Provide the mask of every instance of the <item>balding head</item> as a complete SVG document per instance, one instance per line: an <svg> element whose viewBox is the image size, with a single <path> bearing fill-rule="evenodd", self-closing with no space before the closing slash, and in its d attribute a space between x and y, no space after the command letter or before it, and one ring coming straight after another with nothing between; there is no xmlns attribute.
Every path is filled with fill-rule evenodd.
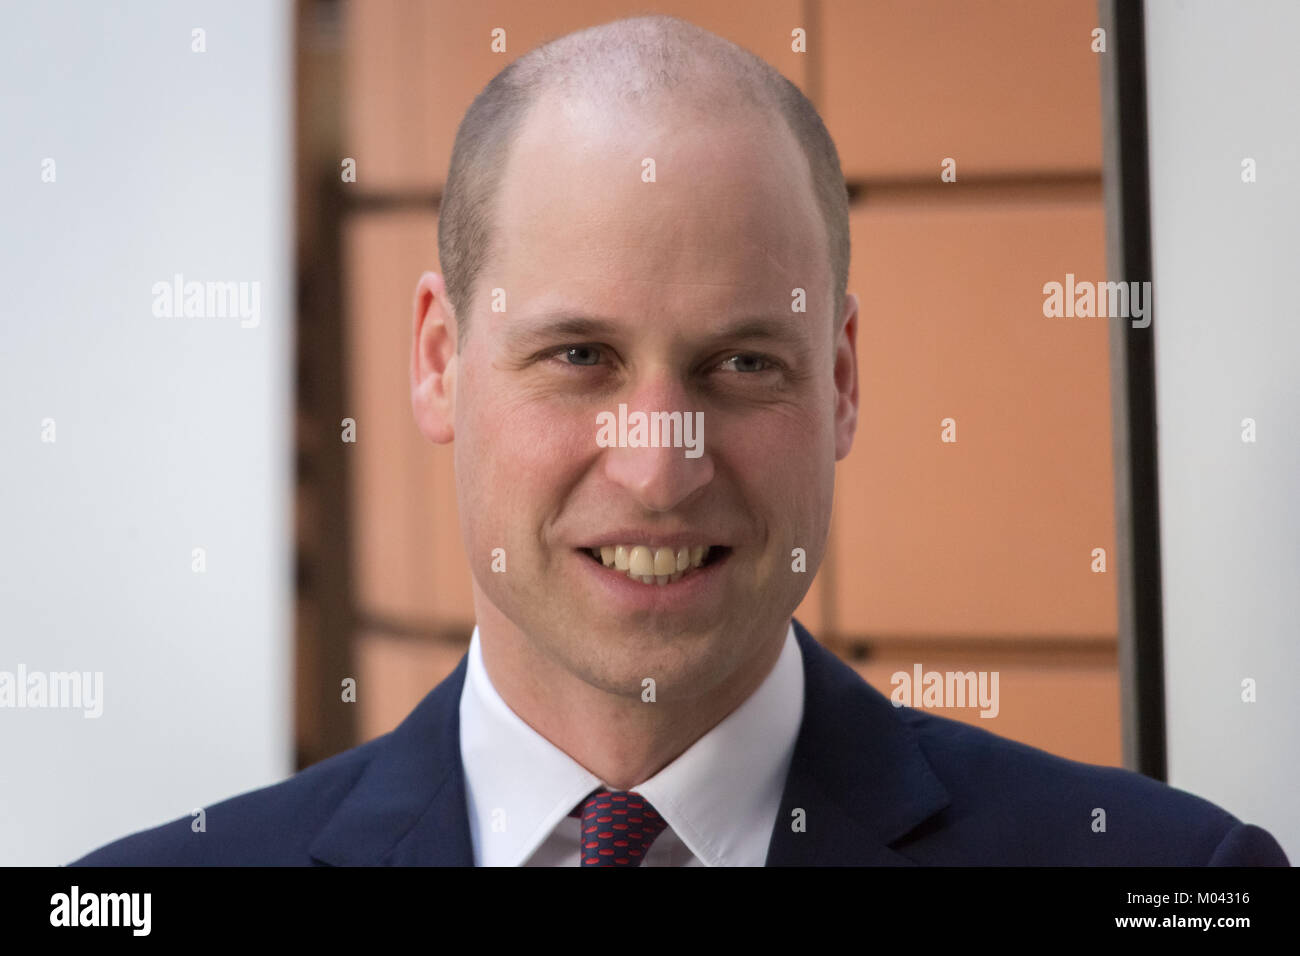
<svg viewBox="0 0 1300 956"><path fill-rule="evenodd" d="M769 122L774 134L792 136L806 162L805 177L824 223L834 317L842 316L850 254L847 195L836 149L818 113L798 88L763 60L730 42L681 19L657 15L620 20L563 36L529 52L499 73L477 97L459 126L440 212L439 253L449 301L456 315L458 345L464 341L476 282L500 241L496 231L502 180L517 136L536 104L547 99L645 115L656 110L688 111L699 117L732 117L748 111L758 123Z"/></svg>
<svg viewBox="0 0 1300 956"><path fill-rule="evenodd" d="M642 721L641 680L653 674L664 713L691 713L711 727L757 686L783 646L788 624L825 552L837 462L851 447L857 416L856 297L844 291L848 257L846 195L833 146L815 113L794 87L751 55L681 21L655 16L615 23L563 38L522 58L493 80L471 109L458 135L440 228L443 274L422 274L415 295L411 380L416 423L432 442L454 442L458 513L471 568L485 666L515 712L554 741L574 700L614 702ZM628 411L698 428L687 449L683 432L647 443L629 428L613 439L598 428ZM618 553L645 558L653 547L654 574L618 567Z"/></svg>

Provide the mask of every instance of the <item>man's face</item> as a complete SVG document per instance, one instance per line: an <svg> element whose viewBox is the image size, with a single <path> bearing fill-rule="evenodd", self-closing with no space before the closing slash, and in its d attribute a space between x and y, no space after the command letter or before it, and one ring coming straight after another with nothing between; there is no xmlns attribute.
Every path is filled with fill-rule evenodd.
<svg viewBox="0 0 1300 956"><path fill-rule="evenodd" d="M655 678L658 699L705 694L737 675L780 636L822 560L830 516L835 461L848 452L857 411L851 334L833 337L826 239L803 158L785 127L752 112L708 118L667 106L637 120L591 105L544 98L532 112L511 152L496 211L497 246L475 289L474 310L457 362L454 423L456 471L463 534L474 570L478 618L517 628L532 654L605 691L639 697L644 677ZM702 455L688 458L685 447L601 447L597 415L617 414L620 403L633 412L702 413ZM618 545L672 550L708 546L707 562L663 583L645 583L591 555ZM795 289L806 290L806 311L792 311ZM491 570L496 548L505 549L505 573ZM796 571L795 549L804 549L806 570ZM654 159L654 182L645 182L646 159Z"/></svg>

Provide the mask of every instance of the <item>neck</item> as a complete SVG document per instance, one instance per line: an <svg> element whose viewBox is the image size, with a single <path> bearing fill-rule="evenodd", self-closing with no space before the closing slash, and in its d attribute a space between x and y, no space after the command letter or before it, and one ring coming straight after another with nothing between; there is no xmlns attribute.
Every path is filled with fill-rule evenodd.
<svg viewBox="0 0 1300 956"><path fill-rule="evenodd" d="M648 706L637 697L612 694L581 679L538 650L534 642L486 600L476 608L483 663L495 690L509 707L532 728L612 788L629 791L656 774L743 703L772 671L783 647L789 622L783 622L773 635L759 635L761 650L719 686L711 686L706 693L675 700L670 707Z"/></svg>

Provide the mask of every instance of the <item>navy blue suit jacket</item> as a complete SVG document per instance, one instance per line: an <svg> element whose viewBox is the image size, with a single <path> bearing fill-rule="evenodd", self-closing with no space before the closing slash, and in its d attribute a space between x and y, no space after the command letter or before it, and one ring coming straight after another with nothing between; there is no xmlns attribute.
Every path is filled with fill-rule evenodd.
<svg viewBox="0 0 1300 956"><path fill-rule="evenodd" d="M897 708L794 622L805 668L805 711L767 856L767 865L1289 865L1281 848L1267 831L1244 823L1206 800L1131 772L1070 761L957 721L910 708ZM305 769L282 783L244 794L207 808L205 832L194 833L188 817L116 841L77 861L74 865L473 865L459 737L458 708L467 663L464 659L393 732ZM1093 832L1094 807L1105 810L1105 832ZM793 824L802 809L803 831Z"/></svg>

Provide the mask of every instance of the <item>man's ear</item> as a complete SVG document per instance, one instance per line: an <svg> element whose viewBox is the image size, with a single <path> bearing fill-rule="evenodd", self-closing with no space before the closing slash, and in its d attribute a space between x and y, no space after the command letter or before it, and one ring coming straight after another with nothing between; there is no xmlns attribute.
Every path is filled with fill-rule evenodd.
<svg viewBox="0 0 1300 956"><path fill-rule="evenodd" d="M859 396L856 349L856 338L859 310L859 303L855 294L846 294L840 329L835 339L835 348L833 377L836 397L835 428L836 461L841 460L850 452L856 430L858 416Z"/></svg>
<svg viewBox="0 0 1300 956"><path fill-rule="evenodd" d="M412 410L417 427L430 440L441 445L454 439L454 412L457 363L455 318L446 294L445 284L441 275L431 272L421 274L415 293L413 335L410 369Z"/></svg>

